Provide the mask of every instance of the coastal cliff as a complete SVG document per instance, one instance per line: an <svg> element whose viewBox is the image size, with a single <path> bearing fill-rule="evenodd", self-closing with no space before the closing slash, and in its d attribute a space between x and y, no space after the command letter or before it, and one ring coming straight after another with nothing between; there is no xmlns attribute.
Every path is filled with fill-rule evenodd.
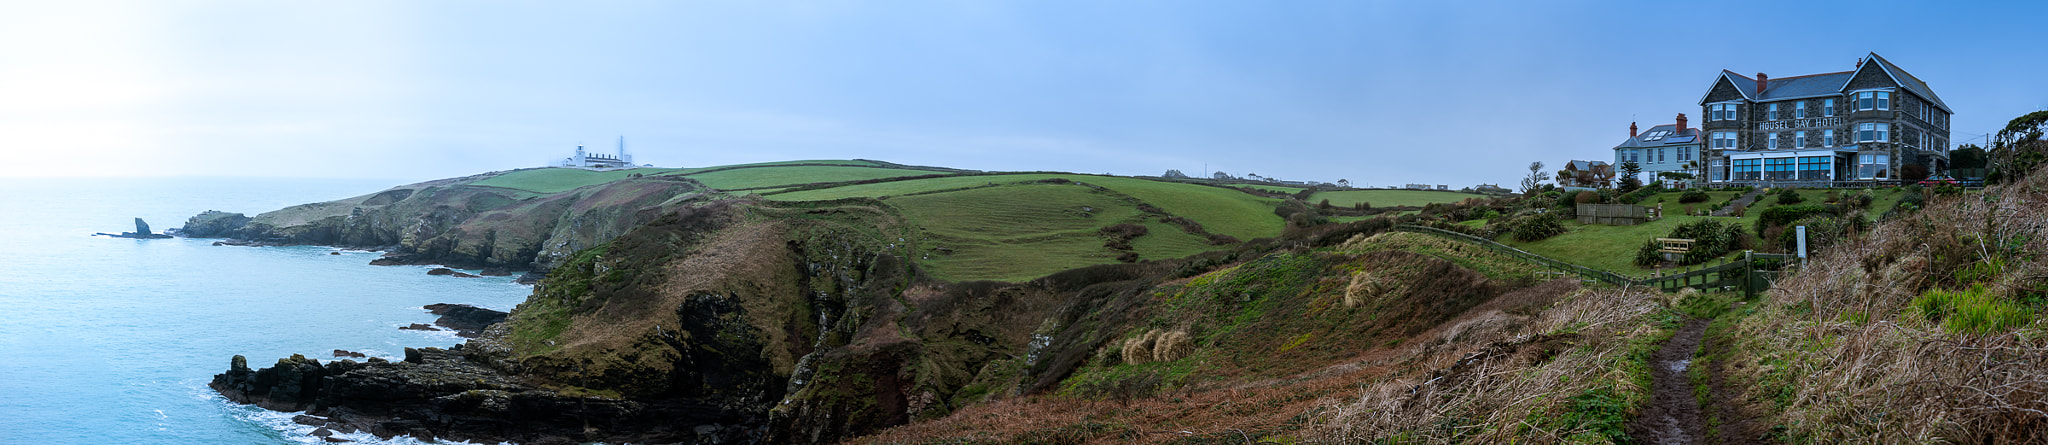
<svg viewBox="0 0 2048 445"><path fill-rule="evenodd" d="M971 383L1008 388L1025 381L1035 330L1089 280L1077 276L1017 284L986 282L950 284L920 280L902 241L912 228L874 199L798 205L729 200L678 209L564 261L508 319L456 349L409 351L406 362L328 362L291 357L263 370L250 370L239 356L229 372L216 376L214 387L233 400L281 410L304 409L337 425L365 430L468 440L738 443L828 443L916 419L938 417L991 391L961 391ZM1157 266L1118 265L1096 278L1125 279ZM606 419L603 427L575 428L580 415ZM563 405L579 409L552 415Z"/></svg>
<svg viewBox="0 0 2048 445"><path fill-rule="evenodd" d="M238 213L210 211L193 216L176 233L194 238L232 238L248 244L323 245L388 251L381 264L440 264L462 267L546 271L578 250L598 245L652 219L664 210L677 208L702 195L705 188L691 179L672 176L639 176L553 193L487 185L490 174L412 184L353 198L294 206L249 217Z"/></svg>

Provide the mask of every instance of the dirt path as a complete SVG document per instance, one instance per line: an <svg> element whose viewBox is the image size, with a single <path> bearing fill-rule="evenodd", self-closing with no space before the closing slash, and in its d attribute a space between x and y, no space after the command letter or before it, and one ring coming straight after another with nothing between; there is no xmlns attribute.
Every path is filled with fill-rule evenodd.
<svg viewBox="0 0 2048 445"><path fill-rule="evenodd" d="M1701 343L1709 322L1703 319L1690 319L1652 356L1653 395L1650 403L1628 428L1629 434L1641 443L1671 445L1704 443L1706 428L1688 375L1686 371Z"/></svg>
<svg viewBox="0 0 2048 445"><path fill-rule="evenodd" d="M1710 216L1732 216L1734 208L1745 207L1756 201L1763 192L1763 188L1755 188L1733 200L1729 206L1713 211Z"/></svg>

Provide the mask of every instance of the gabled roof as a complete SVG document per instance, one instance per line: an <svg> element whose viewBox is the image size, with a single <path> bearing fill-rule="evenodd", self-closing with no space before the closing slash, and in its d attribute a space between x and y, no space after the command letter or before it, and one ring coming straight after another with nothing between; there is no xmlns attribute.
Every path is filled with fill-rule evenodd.
<svg viewBox="0 0 2048 445"><path fill-rule="evenodd" d="M1572 160L1567 165L1568 169L1579 171L1590 171L1599 166L1611 165L1605 161L1593 160L1589 161L1581 160Z"/></svg>
<svg viewBox="0 0 2048 445"><path fill-rule="evenodd" d="M1682 130L1676 129L1676 124L1665 124L1651 127L1641 132L1637 136L1628 138L1622 143L1618 145L1613 149L1636 148L1649 148L1696 144L1700 133L1699 129L1689 128ZM1645 137L1661 131L1672 133L1659 140L1651 141L1641 140Z"/></svg>
<svg viewBox="0 0 2048 445"><path fill-rule="evenodd" d="M1935 95L1926 83L1873 52L1869 54L1868 60L1872 61L1889 75L1901 86L1930 101L1943 110L1952 114L1955 113L1939 97Z"/></svg>
<svg viewBox="0 0 2048 445"><path fill-rule="evenodd" d="M1727 81L1748 101L1765 102L1843 93L1852 79L1864 69L1878 69L1904 88L1928 100L1949 113L1955 112L1940 100L1924 82L1873 52L1865 59L1869 61L1857 70L1769 79L1761 93L1755 90L1755 79L1724 69L1700 100L1701 104L1706 104L1706 98L1721 81Z"/></svg>

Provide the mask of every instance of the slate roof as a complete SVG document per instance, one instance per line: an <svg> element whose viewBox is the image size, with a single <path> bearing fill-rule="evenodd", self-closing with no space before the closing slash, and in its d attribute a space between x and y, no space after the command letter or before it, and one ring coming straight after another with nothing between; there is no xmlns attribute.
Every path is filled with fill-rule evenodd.
<svg viewBox="0 0 2048 445"><path fill-rule="evenodd" d="M1591 161L1579 160L1573 160L1568 163L1568 167L1573 170L1580 171L1591 171L1595 167L1609 165L1607 162L1595 160Z"/></svg>
<svg viewBox="0 0 2048 445"><path fill-rule="evenodd" d="M1850 81L1861 68L1859 70L1788 77L1770 79L1761 95L1755 91L1755 79L1727 70L1721 72L1721 77L1730 81L1745 99L1755 102L1763 102L1842 93ZM1946 112L1954 113L1924 82L1878 55L1872 52L1866 60L1883 70L1902 87L1930 101Z"/></svg>
<svg viewBox="0 0 2048 445"><path fill-rule="evenodd" d="M1652 148L1696 144L1700 133L1700 129L1688 128L1681 131L1677 130L1675 124L1665 124L1651 127L1641 132L1635 137L1628 138L1622 143L1613 148L1617 149L1632 148ZM1674 133L1658 141L1645 141L1641 140L1643 136L1651 134L1658 131L1670 131Z"/></svg>
<svg viewBox="0 0 2048 445"><path fill-rule="evenodd" d="M1876 62L1902 86L1929 100L1942 109L1952 114L1955 113L1939 97L1935 95L1926 83L1873 52L1869 54L1869 60Z"/></svg>

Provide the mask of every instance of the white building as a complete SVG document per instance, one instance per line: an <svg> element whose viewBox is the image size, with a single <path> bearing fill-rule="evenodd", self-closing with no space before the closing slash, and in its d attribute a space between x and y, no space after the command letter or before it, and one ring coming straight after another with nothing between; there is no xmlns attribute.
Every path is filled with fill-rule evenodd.
<svg viewBox="0 0 2048 445"><path fill-rule="evenodd" d="M624 139L620 136L616 155L599 154L587 152L584 146L579 144L573 156L565 159L555 166L562 167L568 167L601 169L624 168L633 167L631 155L626 153Z"/></svg>

